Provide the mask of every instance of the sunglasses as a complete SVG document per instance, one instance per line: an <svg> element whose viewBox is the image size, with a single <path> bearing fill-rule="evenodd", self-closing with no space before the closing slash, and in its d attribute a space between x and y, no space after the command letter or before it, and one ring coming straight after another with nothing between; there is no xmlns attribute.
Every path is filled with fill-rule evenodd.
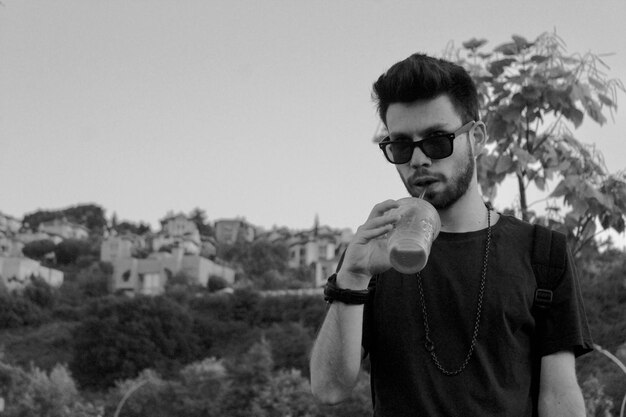
<svg viewBox="0 0 626 417"><path fill-rule="evenodd" d="M474 125L476 121L470 121L454 132L450 133L436 134L428 137L420 141L413 141L401 139L399 140L391 140L388 135L378 144L388 161L394 164L404 164L411 160L415 148L419 148L423 152L425 156L431 159L441 159L449 157L453 152L453 140L460 135L469 131Z"/></svg>

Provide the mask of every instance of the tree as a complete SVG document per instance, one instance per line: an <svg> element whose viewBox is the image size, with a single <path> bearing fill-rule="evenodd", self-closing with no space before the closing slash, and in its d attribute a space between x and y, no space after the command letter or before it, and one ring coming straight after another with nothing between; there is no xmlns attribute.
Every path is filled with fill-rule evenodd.
<svg viewBox="0 0 626 417"><path fill-rule="evenodd" d="M189 220L195 223L201 236L213 236L214 234L213 228L210 225L206 220L207 216L206 217L206 212L202 209L195 207L189 214Z"/></svg>
<svg viewBox="0 0 626 417"><path fill-rule="evenodd" d="M253 279L260 279L266 273L270 271L275 271L281 274L285 272L288 266L289 252L285 244L280 242L270 242L263 240L257 240L253 242L238 242L232 245L225 245L219 248L218 256L223 259L239 266L244 272L247 277Z"/></svg>
<svg viewBox="0 0 626 417"><path fill-rule="evenodd" d="M50 221L56 219L66 218L68 221L82 225L88 228L92 233L99 234L106 228L107 222L103 208L94 204L84 204L71 207L65 209L49 211L45 210L40 210L24 215L23 224L28 224L32 230L37 230L40 223Z"/></svg>
<svg viewBox="0 0 626 417"><path fill-rule="evenodd" d="M49 285L45 280L38 276L31 276L30 281L23 290L23 297L43 309L49 309L54 306L56 299L56 290Z"/></svg>
<svg viewBox="0 0 626 417"><path fill-rule="evenodd" d="M466 67L477 84L488 132L487 152L479 158L479 180L484 194L490 199L495 198L497 186L506 178L512 175L517 180L519 199L518 211L523 219L541 221L566 232L575 254L595 239L597 222L606 230L624 231L626 208L626 177L625 173L609 174L598 151L584 144L574 136L571 127L578 128L586 116L602 126L606 121L605 112L611 113L617 109L617 91L626 91L621 81L608 78L604 72L607 67L600 56L592 54L567 54L563 41L554 33L544 33L531 42L520 36L513 36L512 41L499 45L488 53L481 50L488 41L475 39L464 42L462 48L448 52L448 57ZM527 197L528 188L532 185L545 192L550 181L559 181L549 195L548 217L541 219L531 210ZM568 212L562 213L558 201L567 207Z"/></svg>
<svg viewBox="0 0 626 417"><path fill-rule="evenodd" d="M197 339L193 332L193 324L190 315L179 305L163 297L140 297L133 299L101 299L94 302L83 320L74 333L74 355L70 367L81 386L93 388L108 388L117 380L136 377L143 369L151 368L169 372L179 364L187 363L195 358L197 347Z"/></svg>
<svg viewBox="0 0 626 417"><path fill-rule="evenodd" d="M63 265L75 264L79 257L90 254L91 246L87 241L75 239L66 239L57 244L54 250L57 263Z"/></svg>
<svg viewBox="0 0 626 417"><path fill-rule="evenodd" d="M53 241L48 239L44 239L42 240L36 240L28 243L22 248L22 252L25 256L35 260L42 261L46 255L54 253L55 245Z"/></svg>

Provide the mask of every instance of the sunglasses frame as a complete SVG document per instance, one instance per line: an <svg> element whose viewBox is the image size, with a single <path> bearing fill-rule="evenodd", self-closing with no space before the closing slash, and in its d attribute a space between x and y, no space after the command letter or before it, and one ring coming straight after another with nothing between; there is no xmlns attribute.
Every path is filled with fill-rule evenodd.
<svg viewBox="0 0 626 417"><path fill-rule="evenodd" d="M428 137L419 141L408 142L404 141L394 141L390 140L389 136L386 137L378 144L386 158L390 163L398 165L406 163L412 159L415 148L419 148L425 156L431 159L444 159L450 156L454 150L453 142L455 138L462 134L469 132L476 123L476 121L472 121L468 122L452 133L439 134ZM432 157L424 150L424 142L429 143L448 139L450 146L450 153L441 157ZM411 151L407 160L395 162L390 158L387 152L388 145L397 144L404 144L412 147Z"/></svg>

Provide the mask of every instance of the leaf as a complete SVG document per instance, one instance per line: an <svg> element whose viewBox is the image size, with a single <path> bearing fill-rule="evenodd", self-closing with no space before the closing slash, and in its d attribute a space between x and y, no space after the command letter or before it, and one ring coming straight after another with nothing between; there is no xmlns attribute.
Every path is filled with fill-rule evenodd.
<svg viewBox="0 0 626 417"><path fill-rule="evenodd" d="M575 175L569 175L560 181L558 185L550 195L550 197L556 198L559 197L563 197L573 192L575 189L579 177Z"/></svg>
<svg viewBox="0 0 626 417"><path fill-rule="evenodd" d="M588 79L589 83L595 88L600 91L606 91L607 89L607 85L604 83L603 83L595 78L590 76Z"/></svg>
<svg viewBox="0 0 626 417"><path fill-rule="evenodd" d="M524 86L521 91L522 95L529 101L533 101L538 99L541 97L542 93L537 87L532 85L527 85L529 86Z"/></svg>
<svg viewBox="0 0 626 417"><path fill-rule="evenodd" d="M595 121L602 126L607 121L606 117L602 114L602 110L598 104L595 100L589 99L584 104L588 115Z"/></svg>
<svg viewBox="0 0 626 417"><path fill-rule="evenodd" d="M546 182L544 177L538 176L537 175L534 179L534 182L537 188L542 191L545 191Z"/></svg>
<svg viewBox="0 0 626 417"><path fill-rule="evenodd" d="M524 37L517 35L513 35L512 38L515 44L520 51L529 47L533 45L533 43L528 42Z"/></svg>
<svg viewBox="0 0 626 417"><path fill-rule="evenodd" d="M501 45L500 45L494 49L494 52L498 52L501 53L506 56L516 55L520 51L515 43L506 43Z"/></svg>
<svg viewBox="0 0 626 417"><path fill-rule="evenodd" d="M615 107L615 103L608 97L605 95L601 93L599 93L598 96L599 100L604 104L610 107Z"/></svg>
<svg viewBox="0 0 626 417"><path fill-rule="evenodd" d="M577 107L571 106L573 107L569 107L563 108L561 112L563 115L565 117L573 123L576 128L580 127L582 123L584 117L584 113L576 108Z"/></svg>
<svg viewBox="0 0 626 417"><path fill-rule="evenodd" d="M462 43L462 46L467 49L474 50L475 50L486 44L488 41L485 39L479 39L474 38Z"/></svg>
<svg viewBox="0 0 626 417"><path fill-rule="evenodd" d="M519 162L525 166L531 163L534 163L536 160L533 156L526 151L518 147L513 147L512 150L513 153L516 157Z"/></svg>
<svg viewBox="0 0 626 417"><path fill-rule="evenodd" d="M533 55L530 59L532 63L540 64L548 60L549 58L550 57L539 55Z"/></svg>
<svg viewBox="0 0 626 417"><path fill-rule="evenodd" d="M507 173L511 172L512 169L514 164L512 159L510 156L506 155L501 155L498 159L494 170L496 174L500 174Z"/></svg>
<svg viewBox="0 0 626 417"><path fill-rule="evenodd" d="M493 74L496 77L502 74L507 66L508 66L512 63L516 62L516 59L512 58L506 58L501 60L495 61L489 64L488 68L489 72Z"/></svg>
<svg viewBox="0 0 626 417"><path fill-rule="evenodd" d="M521 105L515 103L511 103L510 105L503 108L499 111L502 117L505 122L511 122L515 123L521 119L521 115L523 108L523 104Z"/></svg>

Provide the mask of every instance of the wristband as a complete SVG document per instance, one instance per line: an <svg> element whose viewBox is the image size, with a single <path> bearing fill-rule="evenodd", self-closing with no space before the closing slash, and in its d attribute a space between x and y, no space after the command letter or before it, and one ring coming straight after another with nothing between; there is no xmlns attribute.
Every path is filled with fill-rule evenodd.
<svg viewBox="0 0 626 417"><path fill-rule="evenodd" d="M336 273L329 277L324 289L324 298L327 303L330 304L335 301L350 305L361 305L366 303L369 297L369 289L361 290L352 290L339 288L336 283L337 275Z"/></svg>

